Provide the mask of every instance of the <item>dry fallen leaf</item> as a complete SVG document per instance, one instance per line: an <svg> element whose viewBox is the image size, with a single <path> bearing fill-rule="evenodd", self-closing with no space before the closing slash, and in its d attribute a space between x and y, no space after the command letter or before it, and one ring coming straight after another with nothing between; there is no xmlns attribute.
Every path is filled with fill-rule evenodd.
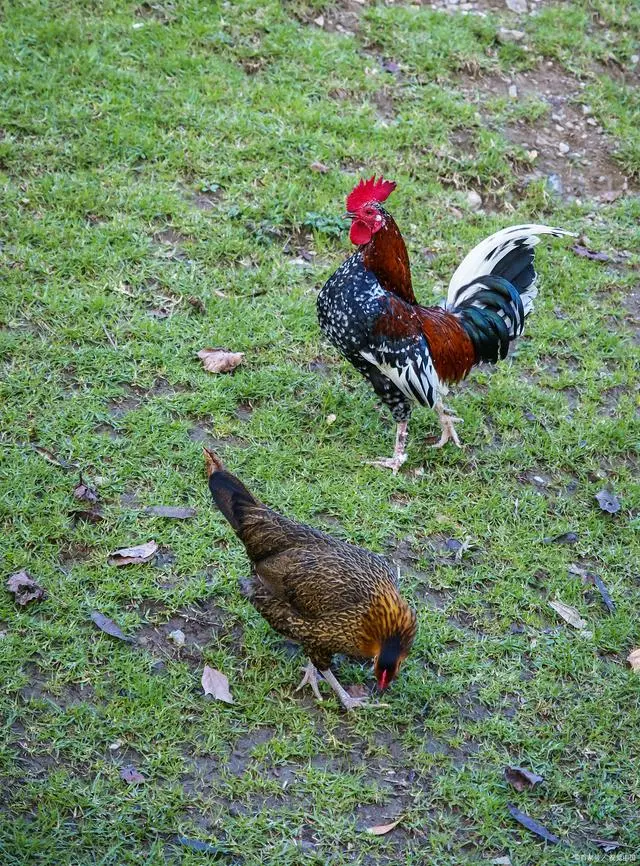
<svg viewBox="0 0 640 866"><path fill-rule="evenodd" d="M147 562L155 555L158 549L158 544L152 540L144 544L129 548L124 548L113 552L108 559L108 564L120 567L131 564L139 564Z"/></svg>
<svg viewBox="0 0 640 866"><path fill-rule="evenodd" d="M631 651L629 655L627 656L627 660L630 664L634 672L640 673L640 648Z"/></svg>
<svg viewBox="0 0 640 866"><path fill-rule="evenodd" d="M209 694L218 700L231 704L235 703L234 702L229 690L228 679L224 674L217 670L205 665L201 681L205 696Z"/></svg>
<svg viewBox="0 0 640 866"><path fill-rule="evenodd" d="M614 852L617 848L622 847L622 843L618 842L614 840L608 840L596 838L589 838L589 842L590 841L597 846L602 849L606 853Z"/></svg>
<svg viewBox="0 0 640 866"><path fill-rule="evenodd" d="M556 536L543 538L543 543L573 544L577 542L579 538L578 534L572 531L570 531Z"/></svg>
<svg viewBox="0 0 640 866"><path fill-rule="evenodd" d="M397 826L403 819L405 815L402 815L392 822L382 825L378 825L367 828L366 832L370 834L378 836L387 834Z"/></svg>
<svg viewBox="0 0 640 866"><path fill-rule="evenodd" d="M595 497L598 502L601 509L602 510L608 513L613 514L617 513L621 507L619 500L613 492L607 490L603 490L598 492Z"/></svg>
<svg viewBox="0 0 640 866"><path fill-rule="evenodd" d="M556 844L562 841L558 837L549 831L541 824L516 808L511 804L507 804L508 811L516 821L533 833L544 840L553 844Z"/></svg>
<svg viewBox="0 0 640 866"><path fill-rule="evenodd" d="M24 570L13 574L7 579L7 587L10 592L14 594L16 602L23 606L32 601L39 600L44 597L44 591L30 575Z"/></svg>
<svg viewBox="0 0 640 866"><path fill-rule="evenodd" d="M66 470L78 468L76 463L71 462L58 457L49 450L35 443L31 443L31 447L35 451L48 462L54 465L56 465Z"/></svg>
<svg viewBox="0 0 640 866"><path fill-rule="evenodd" d="M94 503L98 502L99 497L96 491L84 482L81 474L80 479L73 492L74 497L79 500Z"/></svg>
<svg viewBox="0 0 640 866"><path fill-rule="evenodd" d="M544 781L543 777L531 772L524 768L520 767L515 767L507 766L504 771L506 780L519 792L532 787Z"/></svg>
<svg viewBox="0 0 640 866"><path fill-rule="evenodd" d="M598 575L582 570L582 574L580 574L584 583L595 585L605 605L610 613L615 613L616 607L614 602L606 586L602 580Z"/></svg>
<svg viewBox="0 0 640 866"><path fill-rule="evenodd" d="M91 614L91 618L94 623L100 630L113 637L129 643L133 643L134 639L125 635L114 621L107 617L99 611L93 611Z"/></svg>
<svg viewBox="0 0 640 866"><path fill-rule="evenodd" d="M592 250L580 244L577 244L571 248L574 253L579 256L593 261L606 262L610 261L610 256L604 252Z"/></svg>
<svg viewBox="0 0 640 866"><path fill-rule="evenodd" d="M137 784L145 781L145 778L132 764L121 768L120 773L121 778L126 782L130 784Z"/></svg>
<svg viewBox="0 0 640 866"><path fill-rule="evenodd" d="M199 298L195 296L190 296L187 300L190 305L198 312L202 314L206 314L206 307L203 301Z"/></svg>
<svg viewBox="0 0 640 866"><path fill-rule="evenodd" d="M99 505L94 508L80 509L75 509L69 513L75 524L76 523L80 522L97 523L101 522L104 518Z"/></svg>
<svg viewBox="0 0 640 866"><path fill-rule="evenodd" d="M197 352L198 356L202 361L205 370L212 373L224 373L233 371L243 360L245 353L237 352L231 352L225 349L219 348L206 348Z"/></svg>
<svg viewBox="0 0 640 866"><path fill-rule="evenodd" d="M585 632L587 626L587 622L581 618L579 612L574 608L559 601L552 601L548 603L566 622L582 632Z"/></svg>
<svg viewBox="0 0 640 866"><path fill-rule="evenodd" d="M330 169L326 165L319 161L314 161L310 166L311 170L320 173L327 173Z"/></svg>

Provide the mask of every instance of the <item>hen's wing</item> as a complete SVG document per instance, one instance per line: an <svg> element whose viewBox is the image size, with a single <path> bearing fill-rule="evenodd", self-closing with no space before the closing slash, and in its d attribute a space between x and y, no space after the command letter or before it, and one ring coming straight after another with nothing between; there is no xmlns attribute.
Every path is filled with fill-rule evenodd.
<svg viewBox="0 0 640 866"><path fill-rule="evenodd" d="M303 617L313 619L330 613L356 608L366 608L381 590L394 584L394 574L384 558L355 546L333 540L333 544L298 547L290 547L256 563L256 573L267 585L271 592L284 600Z"/></svg>

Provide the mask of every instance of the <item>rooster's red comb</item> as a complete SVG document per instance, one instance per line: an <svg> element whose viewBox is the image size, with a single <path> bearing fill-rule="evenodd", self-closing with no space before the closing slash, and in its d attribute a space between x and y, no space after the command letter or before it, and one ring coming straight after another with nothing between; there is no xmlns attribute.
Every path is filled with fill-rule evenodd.
<svg viewBox="0 0 640 866"><path fill-rule="evenodd" d="M396 187L396 183L391 181L386 180L381 176L377 180L375 175L367 180L361 179L348 196L347 195L346 204L348 212L354 212L364 205L370 202L384 202Z"/></svg>

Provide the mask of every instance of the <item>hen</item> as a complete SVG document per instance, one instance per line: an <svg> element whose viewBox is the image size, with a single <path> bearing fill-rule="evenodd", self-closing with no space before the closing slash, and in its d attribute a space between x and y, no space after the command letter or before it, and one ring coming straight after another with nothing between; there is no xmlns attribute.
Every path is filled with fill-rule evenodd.
<svg viewBox="0 0 640 866"><path fill-rule="evenodd" d="M394 457L373 462L397 472L406 459L407 427L413 401L436 409L443 432L436 448L450 440L461 445L453 423L460 420L445 412L441 396L447 393L447 385L462 380L477 363L497 361L506 357L510 343L523 332L524 324L537 293L533 250L543 234L562 236L571 233L542 225L515 225L486 238L467 255L451 278L445 307L421 307L413 291L409 259L405 243L392 216L381 206L397 185L376 176L359 182L347 198L347 217L351 219L350 239L358 248L328 280L318 295L317 310L321 331L370 383L380 398L388 406L397 425Z"/></svg>
<svg viewBox="0 0 640 866"><path fill-rule="evenodd" d="M384 558L369 551L335 539L319 531L278 514L260 502L237 478L227 471L214 453L205 449L205 461L213 500L244 545L253 567L248 596L255 609L282 635L301 644L309 661L299 688L309 683L316 698L321 701L317 680L318 671L335 692L343 706L349 710L366 703L365 699L352 697L342 687L330 669L333 656L338 653L364 659L372 658L378 686L383 690L394 679L413 642L416 630L416 615L399 594L393 572Z"/></svg>

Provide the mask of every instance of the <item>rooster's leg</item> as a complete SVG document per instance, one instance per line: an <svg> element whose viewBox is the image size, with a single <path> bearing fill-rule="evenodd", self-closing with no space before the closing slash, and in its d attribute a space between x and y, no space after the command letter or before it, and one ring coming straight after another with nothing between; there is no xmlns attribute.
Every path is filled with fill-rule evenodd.
<svg viewBox="0 0 640 866"><path fill-rule="evenodd" d="M440 440L432 447L441 448L451 439L458 448L462 447L454 426L454 423L462 422L462 419L447 413L442 403L438 402L435 407L438 414L442 432Z"/></svg>
<svg viewBox="0 0 640 866"><path fill-rule="evenodd" d="M310 686L317 700L321 702L323 700L318 687L318 679L317 681L318 671L310 659L304 670L304 674L303 678L295 691L298 691L306 685Z"/></svg>
<svg viewBox="0 0 640 866"><path fill-rule="evenodd" d="M374 704L369 704L368 698L360 697L353 697L349 695L341 685L331 670L329 669L325 671L321 671L322 676L335 692L341 703L346 710L351 710L364 705L377 706Z"/></svg>
<svg viewBox="0 0 640 866"><path fill-rule="evenodd" d="M392 469L393 475L397 475L400 468L407 459L406 449L406 445L408 434L408 421L397 422L396 439L393 458L383 458L372 461L368 461L371 465L375 465L384 468L388 468Z"/></svg>

